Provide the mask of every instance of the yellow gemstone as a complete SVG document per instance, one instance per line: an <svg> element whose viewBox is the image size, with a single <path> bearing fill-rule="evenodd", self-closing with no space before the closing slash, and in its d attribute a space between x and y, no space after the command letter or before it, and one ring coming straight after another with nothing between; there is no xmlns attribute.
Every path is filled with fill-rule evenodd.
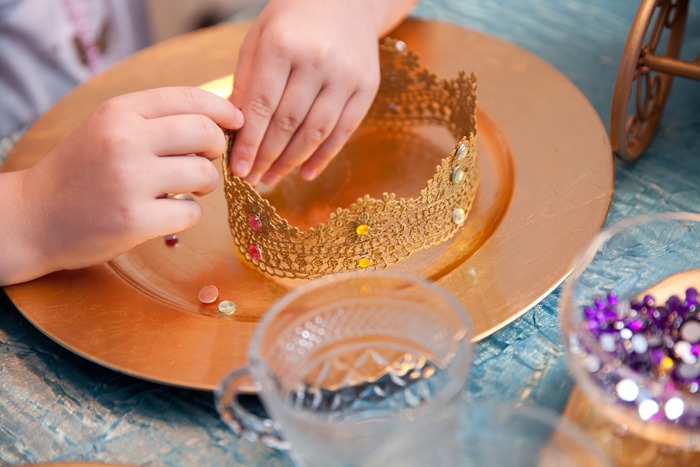
<svg viewBox="0 0 700 467"><path fill-rule="evenodd" d="M359 258L357 262L357 266L360 268L366 268L370 265L371 261L371 259L367 256L363 256Z"/></svg>
<svg viewBox="0 0 700 467"><path fill-rule="evenodd" d="M659 365L659 369L660 373L664 374L668 374L673 368L674 367L674 363L672 359L671 358L667 356L662 359Z"/></svg>
<svg viewBox="0 0 700 467"><path fill-rule="evenodd" d="M366 224L359 224L356 228L356 233L358 236L362 236L368 234L369 230L369 226Z"/></svg>

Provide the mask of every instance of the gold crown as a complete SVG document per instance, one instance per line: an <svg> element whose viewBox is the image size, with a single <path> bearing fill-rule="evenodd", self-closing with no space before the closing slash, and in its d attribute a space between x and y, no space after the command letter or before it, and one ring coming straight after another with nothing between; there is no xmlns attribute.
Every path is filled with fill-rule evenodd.
<svg viewBox="0 0 700 467"><path fill-rule="evenodd" d="M346 208L338 208L330 214L326 222L304 230L292 225L246 181L232 174L229 167L229 155L236 133L227 131L228 148L224 155L223 164L230 230L239 251L250 262L266 273L283 278L310 279L330 274L357 269L374 268L379 269L407 258L413 253L441 243L451 238L465 221L473 202L477 187L476 78L461 71L453 80L441 80L434 74L418 65L418 56L401 41L386 38L380 45L381 81L375 100L362 125L397 132L419 125L438 125L446 127L457 142L448 156L442 159L435 172L416 197L406 199L385 191L379 200L366 194Z"/></svg>

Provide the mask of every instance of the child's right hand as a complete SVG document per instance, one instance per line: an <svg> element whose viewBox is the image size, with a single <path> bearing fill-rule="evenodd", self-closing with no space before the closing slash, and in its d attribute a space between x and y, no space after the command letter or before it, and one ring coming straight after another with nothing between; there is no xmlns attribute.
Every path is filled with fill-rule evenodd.
<svg viewBox="0 0 700 467"><path fill-rule="evenodd" d="M154 89L120 96L104 102L76 129L38 164L22 173L21 185L23 212L12 222L0 224L0 250L5 264L0 266L0 284L28 280L55 270L80 268L109 260L148 239L180 231L195 224L202 215L197 201L165 198L167 193L191 193L202 195L211 192L218 184L218 172L211 162L225 151L225 139L221 128L237 129L243 124L243 115L229 101L197 88L179 87ZM13 257L12 241L21 243L24 248L14 250L20 257L13 261L4 261Z"/></svg>

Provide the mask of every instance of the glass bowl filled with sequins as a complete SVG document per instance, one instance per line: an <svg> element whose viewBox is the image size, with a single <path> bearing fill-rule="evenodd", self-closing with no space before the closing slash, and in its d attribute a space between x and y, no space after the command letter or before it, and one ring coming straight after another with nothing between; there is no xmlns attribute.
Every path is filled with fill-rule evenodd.
<svg viewBox="0 0 700 467"><path fill-rule="evenodd" d="M700 288L700 215L691 213L661 213L628 219L602 231L580 255L564 287L561 301L563 334L567 348L567 361L579 388L595 410L603 414L618 431L648 440L661 446L700 451L700 307L698 295Z"/></svg>

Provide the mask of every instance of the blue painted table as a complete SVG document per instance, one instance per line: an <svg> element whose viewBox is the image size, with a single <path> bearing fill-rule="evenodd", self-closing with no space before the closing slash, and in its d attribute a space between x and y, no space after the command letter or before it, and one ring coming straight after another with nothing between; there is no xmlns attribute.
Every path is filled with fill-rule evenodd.
<svg viewBox="0 0 700 467"><path fill-rule="evenodd" d="M0 464L16 465L41 462L86 461L150 465L220 465L229 463L282 465L290 462L286 457L273 454L255 444L236 438L218 417L210 393L181 389L145 382L95 365L58 346L27 322L4 294L0 294ZM545 59L574 82L592 103L603 121L608 124L617 67L638 2L631 0L569 0L563 3L544 0L507 0L500 2L478 2L474 0L425 0L414 10L414 16L451 22L506 39ZM478 344L466 395L467 399L513 400L561 411L574 384L564 362L558 319L559 288L521 318ZM616 162L615 193L606 224L634 215L660 211L700 211L700 187L696 174L700 174L700 83L676 78L659 130L647 153L635 164ZM692 60L700 49L700 4L691 4L682 57ZM12 141L0 141L0 151L6 151Z"/></svg>

